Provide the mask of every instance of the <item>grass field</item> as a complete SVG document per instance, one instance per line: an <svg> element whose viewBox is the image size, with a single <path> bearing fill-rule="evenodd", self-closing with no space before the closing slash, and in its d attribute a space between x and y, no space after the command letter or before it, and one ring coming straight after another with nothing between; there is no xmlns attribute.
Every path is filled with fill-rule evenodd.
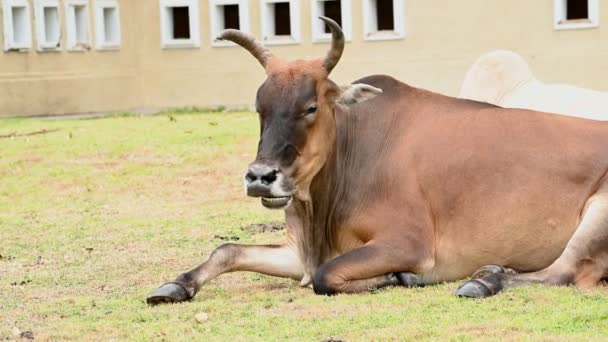
<svg viewBox="0 0 608 342"><path fill-rule="evenodd" d="M240 229L249 224L281 219L281 214L263 209L257 200L247 198L242 188L242 175L247 164L254 159L259 124L252 113L202 113L196 114L119 117L92 120L48 121L28 119L0 119L0 135L18 135L0 140L0 339L34 338L38 340L153 340L258 341L288 340L319 341L330 337L351 341L433 339L438 340L608 340L608 287L582 293L573 288L532 287L517 289L486 300L464 300L453 297L457 282L417 289L392 288L359 295L317 296L309 289L301 289L296 282L249 273L234 273L221 276L204 288L192 302L152 307L146 305L145 298L152 290L203 261L225 239L237 239L245 244L281 242L285 231L261 233ZM198 322L194 316L206 312L209 320ZM44 129L49 131L44 134L18 136Z"/></svg>

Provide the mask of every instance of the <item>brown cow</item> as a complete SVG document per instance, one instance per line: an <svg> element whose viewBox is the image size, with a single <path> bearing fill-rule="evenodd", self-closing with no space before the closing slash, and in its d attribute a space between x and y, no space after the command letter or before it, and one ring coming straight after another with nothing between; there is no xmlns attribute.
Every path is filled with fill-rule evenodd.
<svg viewBox="0 0 608 342"><path fill-rule="evenodd" d="M158 289L147 301L151 303L191 299L203 285L224 272L251 271L300 280L303 286L311 285L317 294L351 293L392 285L413 286L460 279L477 273L455 292L460 296L485 297L516 285L535 283L592 287L608 274L608 123L517 109L504 109L492 105L448 97L412 87L387 76L370 76L343 90L327 78L341 56L344 46L343 34L336 22L323 18L333 32L332 48L324 60L287 62L276 57L249 35L235 30L227 30L220 36L241 45L258 59L268 76L257 92L257 110L260 116L261 136L256 160L250 165L245 178L249 196L260 197L264 207L285 209L289 237L285 245L253 246L226 244L216 249L205 263Z"/></svg>

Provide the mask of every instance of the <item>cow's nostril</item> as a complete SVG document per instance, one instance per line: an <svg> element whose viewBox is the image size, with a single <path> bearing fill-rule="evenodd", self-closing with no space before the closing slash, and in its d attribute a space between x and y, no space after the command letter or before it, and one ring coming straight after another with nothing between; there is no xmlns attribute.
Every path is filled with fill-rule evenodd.
<svg viewBox="0 0 608 342"><path fill-rule="evenodd" d="M261 180L263 184L268 185L273 183L277 178L277 172L278 171L274 170L273 171L261 177Z"/></svg>
<svg viewBox="0 0 608 342"><path fill-rule="evenodd" d="M252 183L256 181L257 180L257 176L253 173L254 172L248 171L245 177L245 178L248 183Z"/></svg>

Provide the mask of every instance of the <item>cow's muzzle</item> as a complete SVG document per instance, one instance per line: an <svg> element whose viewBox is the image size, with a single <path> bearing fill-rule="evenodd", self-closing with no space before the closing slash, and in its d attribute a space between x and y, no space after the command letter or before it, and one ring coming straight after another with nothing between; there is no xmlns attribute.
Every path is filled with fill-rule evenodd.
<svg viewBox="0 0 608 342"><path fill-rule="evenodd" d="M261 197L261 202L263 206L272 209L282 209L287 207L291 204L292 198L291 192L286 184L286 179L280 169L271 167L267 165L258 163L254 163L250 165L245 177L245 183L247 195L251 197Z"/></svg>

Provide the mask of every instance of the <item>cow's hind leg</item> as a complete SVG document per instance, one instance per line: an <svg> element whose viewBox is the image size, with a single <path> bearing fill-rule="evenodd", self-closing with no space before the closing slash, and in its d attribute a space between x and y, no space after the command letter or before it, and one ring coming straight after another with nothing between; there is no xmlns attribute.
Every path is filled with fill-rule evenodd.
<svg viewBox="0 0 608 342"><path fill-rule="evenodd" d="M535 283L551 285L568 285L573 284L580 288L587 288L595 286L602 278L608 275L608 191L593 196L589 201L581 222L559 258L554 261L550 266L537 272L515 274L503 272L491 273L480 278L470 280L464 283L456 292L457 296L480 298L494 295L503 290L512 287Z"/></svg>
<svg viewBox="0 0 608 342"><path fill-rule="evenodd" d="M173 281L162 286L146 299L149 304L156 304L170 302L179 302L192 299L201 287L214 278L224 273L238 271L251 271L273 276L289 278L300 280L303 275L303 268L299 258L293 249L286 245L252 245L224 244L214 250L208 260L191 271L182 274Z"/></svg>
<svg viewBox="0 0 608 342"><path fill-rule="evenodd" d="M423 285L421 278L414 273L426 270L425 266L431 267L430 263L423 263L419 255L410 249L408 253L401 253L404 249L395 248L389 245L385 245L377 244L369 244L337 257L323 264L316 272L313 279L313 288L316 294L331 295L342 293L356 293L384 287L401 285L410 287Z"/></svg>

